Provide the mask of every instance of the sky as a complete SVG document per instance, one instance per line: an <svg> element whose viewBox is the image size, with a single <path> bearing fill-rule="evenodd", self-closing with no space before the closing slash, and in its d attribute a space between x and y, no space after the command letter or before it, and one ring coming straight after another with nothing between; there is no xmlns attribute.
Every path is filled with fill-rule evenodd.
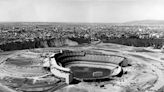
<svg viewBox="0 0 164 92"><path fill-rule="evenodd" d="M0 0L0 22L79 22L100 23L118 23L130 21L143 20L164 20L164 0Z"/></svg>

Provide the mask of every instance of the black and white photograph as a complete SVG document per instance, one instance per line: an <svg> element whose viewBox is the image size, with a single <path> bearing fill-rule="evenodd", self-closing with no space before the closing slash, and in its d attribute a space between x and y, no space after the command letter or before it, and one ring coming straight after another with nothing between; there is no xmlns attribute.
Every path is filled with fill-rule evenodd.
<svg viewBox="0 0 164 92"><path fill-rule="evenodd" d="M0 0L0 92L164 92L164 0Z"/></svg>

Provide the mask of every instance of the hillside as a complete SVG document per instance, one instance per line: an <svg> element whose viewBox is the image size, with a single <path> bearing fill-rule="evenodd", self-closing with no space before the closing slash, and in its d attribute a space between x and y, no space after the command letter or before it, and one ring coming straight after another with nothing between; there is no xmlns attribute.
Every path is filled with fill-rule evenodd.
<svg viewBox="0 0 164 92"><path fill-rule="evenodd" d="M164 20L140 20L136 21L133 21L125 22L125 24L164 24Z"/></svg>

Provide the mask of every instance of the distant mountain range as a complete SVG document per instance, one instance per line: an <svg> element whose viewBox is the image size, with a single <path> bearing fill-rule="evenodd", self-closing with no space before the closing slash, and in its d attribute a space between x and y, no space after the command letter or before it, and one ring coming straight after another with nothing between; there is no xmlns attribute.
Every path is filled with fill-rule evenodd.
<svg viewBox="0 0 164 92"><path fill-rule="evenodd" d="M76 25L78 24L91 25L89 24L93 25L93 24L97 25L104 24L102 25L107 24L111 25L116 24L116 25L119 24L152 24L152 25L156 24L160 24L164 25L164 20L139 20L135 21L131 21L119 23L120 22L108 23L89 23L85 22L87 23L83 22L85 23L81 22L77 23L79 22L75 23L77 22L0 22L0 25L3 25L1 24L6 25L52 25L65 24L65 25L69 24Z"/></svg>
<svg viewBox="0 0 164 92"><path fill-rule="evenodd" d="M164 20L141 20L137 21L133 21L125 22L125 24L164 24Z"/></svg>

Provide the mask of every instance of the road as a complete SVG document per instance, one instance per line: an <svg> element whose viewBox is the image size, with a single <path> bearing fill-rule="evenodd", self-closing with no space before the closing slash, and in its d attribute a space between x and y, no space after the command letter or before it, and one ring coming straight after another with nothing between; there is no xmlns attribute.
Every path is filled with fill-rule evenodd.
<svg viewBox="0 0 164 92"><path fill-rule="evenodd" d="M129 54L133 55L137 55L142 57L146 59L149 59L149 61L145 61L144 59L140 58L139 58L132 56L131 57L139 62L140 62L148 66L157 74L158 78L158 79L151 89L149 90L157 90L164 86L164 71L163 71L160 69L158 67L161 61L158 61L160 60L153 57L140 53L130 52L123 52L125 53L131 55ZM154 63L155 62L157 63Z"/></svg>

